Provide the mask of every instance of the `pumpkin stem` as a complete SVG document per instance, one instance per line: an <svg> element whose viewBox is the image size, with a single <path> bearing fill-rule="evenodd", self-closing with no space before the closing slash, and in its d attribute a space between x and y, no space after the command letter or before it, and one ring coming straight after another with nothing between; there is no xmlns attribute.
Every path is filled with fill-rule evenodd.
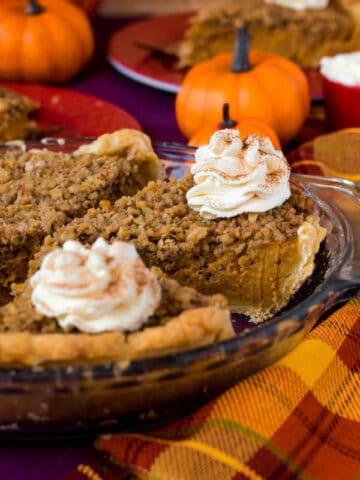
<svg viewBox="0 0 360 480"><path fill-rule="evenodd" d="M250 41L250 37L248 29L246 27L236 28L235 43L233 59L231 67L232 72L237 73L246 72L250 70L251 68L249 61Z"/></svg>
<svg viewBox="0 0 360 480"><path fill-rule="evenodd" d="M235 127L237 124L237 122L235 120L231 119L229 112L230 107L229 103L224 103L223 105L223 109L222 113L223 115L223 119L221 123L219 124L219 128L222 129Z"/></svg>
<svg viewBox="0 0 360 480"><path fill-rule="evenodd" d="M29 0L29 2L25 12L30 15L36 15L42 13L44 10L44 8L39 4L37 0Z"/></svg>

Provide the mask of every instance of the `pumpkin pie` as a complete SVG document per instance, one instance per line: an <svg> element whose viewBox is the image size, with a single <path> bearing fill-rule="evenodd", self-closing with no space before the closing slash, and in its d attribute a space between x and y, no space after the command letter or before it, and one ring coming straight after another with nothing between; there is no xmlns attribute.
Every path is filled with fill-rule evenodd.
<svg viewBox="0 0 360 480"><path fill-rule="evenodd" d="M2 152L0 156L0 252L2 260L0 268L0 289L2 303L6 300L10 283L22 281L26 276L28 262L40 247L44 238L76 217L82 217L88 209L106 205L124 195L132 195L150 180L158 177L160 172L160 162L153 150L149 138L138 130L125 129L101 136L91 144L82 146L72 154L54 152L47 150L30 150L12 149Z"/></svg>
<svg viewBox="0 0 360 480"><path fill-rule="evenodd" d="M227 297L232 310L248 315L254 323L262 321L272 316L285 306L293 295L313 272L315 256L326 233L316 213L316 205L303 189L295 184L289 184L289 167L281 152L274 149L270 141L253 135L242 141L236 130L224 130L213 135L209 146L198 148L195 162L191 169L182 179L159 180L150 182L133 196L122 197L113 204L102 205L77 218L48 237L30 265L30 274L36 272L43 257L69 240L79 239L86 245L92 245L100 236L110 243L119 240L133 243L147 266L161 268L164 273L182 284L208 294L222 293ZM20 285L14 294L21 294L25 287Z"/></svg>
<svg viewBox="0 0 360 480"><path fill-rule="evenodd" d="M4 142L19 139L24 139L32 135L38 128L35 120L31 119L31 115L40 108L40 104L35 100L23 95L14 92L4 88L0 88L0 142Z"/></svg>
<svg viewBox="0 0 360 480"><path fill-rule="evenodd" d="M55 248L45 257L40 269L33 275L15 301L0 309L0 363L4 365L28 365L69 363L76 364L141 358L186 350L225 339L234 335L226 299L221 295L206 296L167 277L157 268L147 269L132 244L116 241L110 245L101 237L89 249L76 241L65 242L62 248Z"/></svg>
<svg viewBox="0 0 360 480"><path fill-rule="evenodd" d="M305 1L281 0L231 0L215 6L204 7L193 17L183 39L175 48L179 60L178 67L188 67L208 59L220 53L233 51L235 36L234 32L237 27L245 26L249 28L253 48L287 57L306 68L317 68L320 60L324 55L333 55L340 52L347 52L360 49L360 6L358 0L331 0L319 3L319 8L288 8L292 4L300 5L310 3Z"/></svg>

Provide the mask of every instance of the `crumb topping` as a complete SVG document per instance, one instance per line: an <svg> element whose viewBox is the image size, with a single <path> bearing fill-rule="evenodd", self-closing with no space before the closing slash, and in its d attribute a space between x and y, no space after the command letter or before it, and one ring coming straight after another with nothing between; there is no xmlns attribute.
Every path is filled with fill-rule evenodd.
<svg viewBox="0 0 360 480"><path fill-rule="evenodd" d="M304 221L304 217L311 212L313 201L302 191L293 186L291 198L280 206L270 211L257 214L256 223L246 212L230 219L222 219L208 220L203 218L196 212L189 208L186 199L186 193L194 185L192 175L188 172L181 181L172 177L168 182L164 181L151 182L133 197L124 197L118 200L109 211L98 209L89 211L86 216L75 220L55 236L54 240L62 243L67 237L80 235L88 243L95 241L95 235L104 230L105 239L116 238L127 241L133 240L144 255L151 261L152 253L155 249L152 245L156 246L158 259L172 258L174 250L194 254L194 248L201 253L216 255L219 250L239 245L246 240L244 247L250 249L259 242L281 241L296 234L298 226Z"/></svg>
<svg viewBox="0 0 360 480"><path fill-rule="evenodd" d="M89 208L101 206L105 208L122 195L131 195L145 185L149 179L158 177L160 163L151 147L148 151L134 147L131 141L131 130L127 130L122 151L119 144L117 154L107 155L98 155L89 153L77 154L58 153L46 150L33 150L29 151L9 150L0 155L0 250L3 260L0 266L0 286L7 288L10 283L16 281L23 281L26 275L28 262L39 248L45 236L53 233L60 227L78 216L84 215ZM136 132L135 138L143 134Z"/></svg>
<svg viewBox="0 0 360 480"><path fill-rule="evenodd" d="M29 133L36 129L36 122L30 119L28 115L37 110L40 106L38 102L26 96L20 95L4 88L0 88L0 141L8 141L16 138L24 138L28 132ZM20 134L20 137L17 134Z"/></svg>
<svg viewBox="0 0 360 480"><path fill-rule="evenodd" d="M45 233L51 233L58 223L85 213L88 208L98 205L101 200L113 201L122 194L132 194L141 184L140 180L136 175L138 171L138 164L131 158L126 158L120 162L118 156L99 156L88 154L80 156L46 151L31 152L7 151L0 159L0 172L3 171L3 180L0 184L0 243L17 243L34 228L38 228Z"/></svg>
<svg viewBox="0 0 360 480"><path fill-rule="evenodd" d="M157 266L163 269L167 274L174 275L177 271L190 265L194 271L204 271L211 265L220 270L227 268L225 264L237 262L242 266L251 263L257 248L275 242L282 242L296 237L298 228L313 210L313 201L301 190L293 185L291 197L279 207L266 212L254 214L241 214L233 218L209 220L202 218L200 214L189 208L186 199L186 193L193 185L193 176L189 173L180 180L172 178L168 181L151 182L134 196L120 198L114 205L96 209L90 209L84 217L75 219L68 225L60 229L52 237L47 237L41 249L30 266L30 273L36 271L44 255L69 239L78 239L85 245L91 245L100 235L107 241L121 240L133 242L147 266Z"/></svg>

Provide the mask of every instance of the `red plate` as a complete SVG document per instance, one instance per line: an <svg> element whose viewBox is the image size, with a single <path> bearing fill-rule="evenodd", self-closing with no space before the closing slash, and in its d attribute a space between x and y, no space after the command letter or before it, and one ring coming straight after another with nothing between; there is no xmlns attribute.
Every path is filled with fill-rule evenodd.
<svg viewBox="0 0 360 480"><path fill-rule="evenodd" d="M67 89L57 88L39 85L3 83L0 86L10 89L14 91L28 96L40 102L41 106L40 110L36 113L35 118L41 128L48 128L60 126L63 127L57 135L63 137L96 136L122 128L132 128L140 130L141 128L138 122L128 113L119 107L94 96Z"/></svg>
<svg viewBox="0 0 360 480"><path fill-rule="evenodd" d="M108 59L115 69L138 82L163 90L176 93L184 76L184 72L177 71L172 68L174 63L171 58L164 55L158 55L137 45L140 42L161 50L168 45L176 42L182 39L190 17L190 13L177 14L155 17L140 21L136 21L116 32L110 39L108 50Z"/></svg>
<svg viewBox="0 0 360 480"><path fill-rule="evenodd" d="M157 47L161 52L169 45L182 39L190 17L194 14L188 13L155 17L144 20L136 21L118 31L111 37L108 48L108 59L114 68L131 79L155 88L173 93L177 92L186 72L173 70L174 60L170 56L154 53ZM316 69L305 71L309 81L312 100L322 99L322 87L320 75ZM154 51L144 48L145 44L154 47ZM138 44L143 43L143 48Z"/></svg>

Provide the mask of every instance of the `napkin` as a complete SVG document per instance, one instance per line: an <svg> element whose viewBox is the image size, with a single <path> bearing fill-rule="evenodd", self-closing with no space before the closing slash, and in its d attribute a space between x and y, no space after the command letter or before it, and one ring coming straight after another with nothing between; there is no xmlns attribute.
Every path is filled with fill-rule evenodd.
<svg viewBox="0 0 360 480"><path fill-rule="evenodd" d="M333 177L342 177L355 182L360 182L360 158L359 154L360 144L360 128L349 128L317 136L310 141L306 142L296 149L288 152L287 157L293 171L299 173L304 173L315 174Z"/></svg>
<svg viewBox="0 0 360 480"><path fill-rule="evenodd" d="M106 460L89 465L81 465L65 479L70 480L115 480L134 478L153 480L246 480L271 479L282 480L296 478L307 480L314 479L334 480L345 479L360 479L360 299L354 299L330 316L311 332L305 338L295 349L271 366L243 380L189 417L150 434L116 434L101 436L96 443L96 448L107 454ZM136 476L126 476L126 470Z"/></svg>

